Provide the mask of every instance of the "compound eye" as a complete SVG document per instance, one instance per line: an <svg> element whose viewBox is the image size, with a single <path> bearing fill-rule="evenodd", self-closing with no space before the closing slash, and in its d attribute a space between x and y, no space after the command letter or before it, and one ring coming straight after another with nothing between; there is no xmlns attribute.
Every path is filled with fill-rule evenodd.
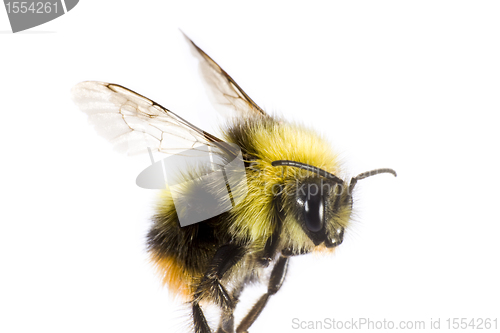
<svg viewBox="0 0 500 333"><path fill-rule="evenodd" d="M305 200L304 205L304 217L306 226L308 230L312 232L316 232L320 231L323 227L324 223L324 201L322 193L311 194L309 193Z"/></svg>

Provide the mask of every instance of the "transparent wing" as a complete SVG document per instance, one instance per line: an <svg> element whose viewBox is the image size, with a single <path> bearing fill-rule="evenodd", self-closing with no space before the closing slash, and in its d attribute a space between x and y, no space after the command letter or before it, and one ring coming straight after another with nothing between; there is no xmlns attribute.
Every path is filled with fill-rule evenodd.
<svg viewBox="0 0 500 333"><path fill-rule="evenodd" d="M200 70L205 82L206 89L211 100L218 112L225 116L232 115L239 117L245 117L258 115L267 117L267 113L256 104L230 76L210 57L192 41L185 35L184 35L191 46L192 53L200 60Z"/></svg>
<svg viewBox="0 0 500 333"><path fill-rule="evenodd" d="M81 110L88 114L90 123L92 123L98 133L113 143L116 150L132 155L140 153L147 152L148 147L157 151L168 154L175 154L190 149L207 145L220 148L227 154L232 155L232 151L226 149L223 142L214 136L198 128L172 112L151 100L139 94L120 85L94 81L88 81L77 84L72 90L72 98Z"/></svg>

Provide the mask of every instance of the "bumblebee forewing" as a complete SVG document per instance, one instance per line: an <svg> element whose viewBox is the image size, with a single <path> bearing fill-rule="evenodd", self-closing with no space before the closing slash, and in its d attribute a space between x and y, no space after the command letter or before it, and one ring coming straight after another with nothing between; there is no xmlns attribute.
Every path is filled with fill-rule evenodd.
<svg viewBox="0 0 500 333"><path fill-rule="evenodd" d="M148 147L155 151L167 154L176 154L188 149L194 149L202 145L209 145L218 138L211 139L201 130L197 128L167 109L141 95L119 85L94 81L88 81L77 84L72 90L72 96L74 101L82 111L88 114L90 122L98 133L112 143L116 150L131 155L147 152Z"/></svg>

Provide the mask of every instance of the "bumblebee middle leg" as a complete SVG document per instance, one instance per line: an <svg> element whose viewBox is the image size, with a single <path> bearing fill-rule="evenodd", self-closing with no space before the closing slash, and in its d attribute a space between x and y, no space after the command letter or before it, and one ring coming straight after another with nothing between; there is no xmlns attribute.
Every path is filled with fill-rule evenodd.
<svg viewBox="0 0 500 333"><path fill-rule="evenodd" d="M234 333L234 317L233 312L237 305L241 293L247 281L243 281L242 283L233 289L231 296L233 303L233 308L229 311L222 311L218 329L217 328L217 333Z"/></svg>
<svg viewBox="0 0 500 333"><path fill-rule="evenodd" d="M270 278L268 286L268 291L258 300L247 314L240 323L237 328L236 333L247 333L248 328L252 325L260 314L267 303L269 297L277 293L283 284L284 280L287 270L289 258L282 254L273 268Z"/></svg>
<svg viewBox="0 0 500 333"><path fill-rule="evenodd" d="M204 276L198 285L192 301L193 320L195 333L212 333L210 328L199 304L201 300L206 298L211 300L221 308L223 312L223 316L226 315L228 322L226 325L231 325L231 318L235 305L232 298L220 281L226 272L238 262L244 256L244 247L233 244L227 244L220 247L215 254Z"/></svg>

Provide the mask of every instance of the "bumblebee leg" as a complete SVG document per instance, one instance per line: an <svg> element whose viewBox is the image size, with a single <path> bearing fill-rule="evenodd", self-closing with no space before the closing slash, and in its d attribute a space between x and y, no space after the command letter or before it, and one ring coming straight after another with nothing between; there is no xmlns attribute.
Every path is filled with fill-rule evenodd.
<svg viewBox="0 0 500 333"><path fill-rule="evenodd" d="M194 329L196 333L212 333L212 332L209 326L201 308L199 305L198 301L193 301L192 304L193 317Z"/></svg>
<svg viewBox="0 0 500 333"><path fill-rule="evenodd" d="M217 333L234 333L234 319L233 312L228 313L224 312L222 313L220 321L219 326L217 330Z"/></svg>
<svg viewBox="0 0 500 333"><path fill-rule="evenodd" d="M276 294L283 283L287 270L289 257L281 255L273 268L270 278L268 286L268 290L257 302L247 314L240 323L237 328L236 333L246 333L248 329L254 322L260 314L267 303L270 296Z"/></svg>
<svg viewBox="0 0 500 333"><path fill-rule="evenodd" d="M246 281L245 281L233 289L231 296L233 303L233 309L229 312L222 312L220 321L217 333L234 333L234 318L233 313L236 306L239 300L240 295L245 285Z"/></svg>
<svg viewBox="0 0 500 333"><path fill-rule="evenodd" d="M196 333L211 333L211 331L199 303L202 299L207 298L213 301L222 309L223 313L221 323L226 319L227 325L231 325L232 319L232 314L235 304L223 285L221 284L220 280L228 270L238 262L244 256L244 248L233 244L227 244L220 247L215 254L204 276L198 285L192 302L193 320Z"/></svg>

